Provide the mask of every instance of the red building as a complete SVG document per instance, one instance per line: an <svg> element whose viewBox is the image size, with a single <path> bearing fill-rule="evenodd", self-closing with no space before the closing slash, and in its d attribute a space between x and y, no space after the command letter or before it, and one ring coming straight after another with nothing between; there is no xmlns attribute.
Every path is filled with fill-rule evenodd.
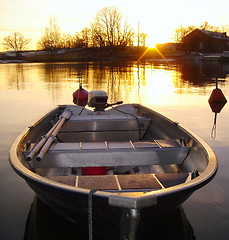
<svg viewBox="0 0 229 240"><path fill-rule="evenodd" d="M184 37L183 42L184 50L187 52L221 52L229 50L229 37L225 34L227 33L222 33L204 30L196 29Z"/></svg>

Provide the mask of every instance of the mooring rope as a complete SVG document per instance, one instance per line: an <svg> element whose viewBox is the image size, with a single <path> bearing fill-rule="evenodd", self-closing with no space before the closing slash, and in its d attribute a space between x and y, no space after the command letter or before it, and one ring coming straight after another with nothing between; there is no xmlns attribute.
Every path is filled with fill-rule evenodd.
<svg viewBox="0 0 229 240"><path fill-rule="evenodd" d="M93 194L98 190L95 188L94 188L90 190L88 198L88 226L89 236L89 240L93 240L93 223L92 219L93 221L92 216L92 198Z"/></svg>

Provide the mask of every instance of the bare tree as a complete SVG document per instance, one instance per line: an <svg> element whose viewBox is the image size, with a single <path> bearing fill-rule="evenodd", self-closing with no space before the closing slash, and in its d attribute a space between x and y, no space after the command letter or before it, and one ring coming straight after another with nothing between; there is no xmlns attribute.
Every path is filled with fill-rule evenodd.
<svg viewBox="0 0 229 240"><path fill-rule="evenodd" d="M67 49L66 50L71 48L72 46L72 36L69 34L65 35L67 34L62 34L61 39L61 44L60 42L61 48Z"/></svg>
<svg viewBox="0 0 229 240"><path fill-rule="evenodd" d="M67 34L63 34L61 38L60 47L66 49L66 50L68 49L80 47L88 47L90 43L91 31L90 29L85 27L85 28L82 29L81 32L77 32L73 35Z"/></svg>
<svg viewBox="0 0 229 240"><path fill-rule="evenodd" d="M124 46L130 45L131 41L132 43L133 32L129 25L128 25L126 20L123 24L122 17L122 15L117 8L118 7L105 7L97 13L95 18L94 23L91 24L93 45L96 46L119 46L126 45Z"/></svg>
<svg viewBox="0 0 229 240"><path fill-rule="evenodd" d="M215 26L211 25L206 21L202 23L199 28L202 30L206 30L210 31L221 32L221 30L219 26Z"/></svg>
<svg viewBox="0 0 229 240"><path fill-rule="evenodd" d="M28 44L31 40L32 39L26 38L21 34L22 33L16 32L11 35L8 36L3 39L3 45L8 49L12 49L14 51L17 58L20 56L20 52L25 49Z"/></svg>
<svg viewBox="0 0 229 240"><path fill-rule="evenodd" d="M105 40L103 34L102 28L99 23L92 23L91 26L91 31L92 33L91 38L93 47L101 47L105 46Z"/></svg>
<svg viewBox="0 0 229 240"><path fill-rule="evenodd" d="M91 29L86 27L81 30L81 35L83 42L84 47L89 47L91 44L91 40L90 42L91 36Z"/></svg>
<svg viewBox="0 0 229 240"><path fill-rule="evenodd" d="M74 34L76 35L72 35L68 34L69 35L63 34L61 38L60 47L66 49L66 50L69 49L77 47L77 45L78 45L80 41L79 38L78 33Z"/></svg>
<svg viewBox="0 0 229 240"><path fill-rule="evenodd" d="M75 35L73 35L73 48L80 48L84 47L84 41L82 37L82 34L78 32L77 31Z"/></svg>
<svg viewBox="0 0 229 240"><path fill-rule="evenodd" d="M185 26L181 25L181 26L175 29L175 33L173 39L176 41L174 42L181 43L183 42L183 38L188 34L197 28L197 27L193 25L189 26Z"/></svg>
<svg viewBox="0 0 229 240"><path fill-rule="evenodd" d="M45 32L38 43L41 49L51 51L49 52L54 53L56 49L60 48L61 46L61 33L60 28L57 22L55 17L50 17L49 20L47 27L45 28Z"/></svg>
<svg viewBox="0 0 229 240"><path fill-rule="evenodd" d="M146 38L148 37L147 34L143 33L141 33L140 36L140 40L139 40L143 47L144 46L145 48L146 42Z"/></svg>

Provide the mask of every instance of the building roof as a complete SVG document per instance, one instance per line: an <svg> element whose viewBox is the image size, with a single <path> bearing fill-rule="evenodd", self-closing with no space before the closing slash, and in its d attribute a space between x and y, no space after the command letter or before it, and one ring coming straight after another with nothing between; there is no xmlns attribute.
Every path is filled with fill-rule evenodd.
<svg viewBox="0 0 229 240"><path fill-rule="evenodd" d="M198 29L198 30L212 38L223 39L229 40L229 38L226 34L226 32L222 33L218 32L216 32L205 30Z"/></svg>

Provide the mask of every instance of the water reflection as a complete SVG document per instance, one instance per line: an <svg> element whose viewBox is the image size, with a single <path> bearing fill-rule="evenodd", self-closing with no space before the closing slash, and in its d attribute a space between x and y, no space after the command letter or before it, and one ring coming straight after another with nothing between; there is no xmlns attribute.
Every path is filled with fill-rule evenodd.
<svg viewBox="0 0 229 240"><path fill-rule="evenodd" d="M229 65L227 64L222 64L219 62L213 64L213 63L202 62L194 63L187 62L187 63L182 64L181 70L182 78L184 81L188 82L194 86L204 86L207 84L215 84L215 79L218 78L225 79L229 73Z"/></svg>
<svg viewBox="0 0 229 240"><path fill-rule="evenodd" d="M229 73L229 64L225 64L215 63L214 65L202 62L195 63L191 62L178 63L174 62L168 63L166 65L156 62L145 63L133 62L98 62L94 63L90 62L83 62L81 63L56 63L34 64L32 69L30 64L13 64L7 66L9 74L5 76L10 87L18 89L22 89L26 87L22 84L29 80L30 81L33 76L41 81L48 82L52 88L53 87L53 83L78 81L78 75L82 75L83 83L93 89L100 87L101 88L105 88L111 93L116 92L120 89L124 89L128 86L136 86L138 91L142 87L149 85L149 80L153 81L162 81L162 78L158 79L157 73L162 70L167 73L174 86L175 89L183 89L191 87L203 87L207 85L213 85L215 78L225 79ZM32 71L32 76L28 75L29 79L25 79L24 73L29 69L30 73Z"/></svg>
<svg viewBox="0 0 229 240"><path fill-rule="evenodd" d="M110 104L119 101L126 103L131 103L136 102L144 105L161 107L164 106L181 104L188 107L195 104L204 104L205 101L199 97L208 95L214 82L216 76L221 79L220 87L224 87L228 85L227 78L229 71L229 63L212 65L204 63L183 63L171 62L167 63L159 62L78 62L76 63L36 63L0 65L0 68L5 75L3 78L6 83L3 88L19 90L21 93L20 98L29 99L31 105L36 104L38 100L44 106L51 106L65 103L69 104L72 103L72 93L79 88L79 80L82 78L83 87L88 91L95 90L102 90L108 92L108 100ZM189 97L183 98L184 95Z"/></svg>
<svg viewBox="0 0 229 240"><path fill-rule="evenodd" d="M227 76L229 73L229 64L214 63L198 62L184 62L179 69L181 74L180 79L181 77L181 81L176 81L174 84L176 88L181 92L178 93L183 94L189 94L193 92L197 94L204 94L204 96L207 92L207 86L210 86L215 84L215 78L220 78L221 80L220 84L222 85L225 84L225 80Z"/></svg>
<svg viewBox="0 0 229 240"><path fill-rule="evenodd" d="M20 90L22 90L26 88L26 81L24 72L24 68L23 64L17 64L16 63L15 68L10 68L10 69L7 74L6 78L8 83L7 85L11 87L9 88Z"/></svg>
<svg viewBox="0 0 229 240"><path fill-rule="evenodd" d="M57 215L49 208L44 204L35 196L34 200L31 207L27 220L24 237L24 240L35 240L56 239L81 240L88 239L87 225L81 223L86 221L79 216L80 221L76 224L70 222ZM141 225L137 235L137 239L162 239L192 240L196 239L194 233L193 229L188 220L186 216L182 207L179 207L171 213L161 216L161 220L155 220L153 216ZM121 240L116 234L111 234L111 232L108 232L109 227L102 225L102 231L98 232L94 228L94 239L104 240L110 239L114 239Z"/></svg>

